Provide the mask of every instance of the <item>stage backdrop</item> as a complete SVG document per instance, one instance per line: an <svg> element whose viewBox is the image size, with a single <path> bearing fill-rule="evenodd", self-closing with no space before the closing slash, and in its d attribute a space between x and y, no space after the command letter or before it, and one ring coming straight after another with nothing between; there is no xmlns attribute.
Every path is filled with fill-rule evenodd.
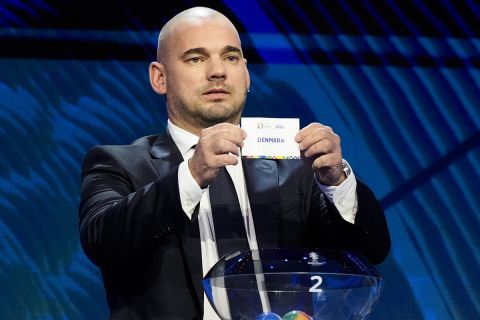
<svg viewBox="0 0 480 320"><path fill-rule="evenodd" d="M150 89L147 70L149 62L154 59L157 31L172 15L192 5L206 4L222 11L232 19L240 31L253 83L244 114L250 116L300 117L303 126L315 120L331 126L341 135L344 155L358 176L370 185L385 207L393 245L390 257L378 267L386 281L385 291L371 319L474 319L480 314L480 212L479 208L480 162L480 40L479 35L480 5L472 1L232 1L216 2L176 1L175 5L165 6L159 1L137 2L77 1L24 1L2 0L0 8L0 319L105 319L108 314L99 271L84 255L79 245L77 209L79 200L81 162L88 149L97 144L127 144L138 137L163 131L166 123L165 100Z"/></svg>

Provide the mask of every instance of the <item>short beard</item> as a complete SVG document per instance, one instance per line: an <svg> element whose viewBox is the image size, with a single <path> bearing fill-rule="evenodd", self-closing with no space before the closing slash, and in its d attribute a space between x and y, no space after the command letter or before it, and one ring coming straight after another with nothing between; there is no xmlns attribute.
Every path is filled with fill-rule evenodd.
<svg viewBox="0 0 480 320"><path fill-rule="evenodd" d="M246 90L241 102L240 100L240 105L234 106L232 104L231 108L224 106L224 110L228 110L230 112L222 112L224 113L215 112L215 110L206 109L201 106L197 106L196 110L203 110L203 112L196 112L192 113L185 101L177 96L171 96L173 107L172 111L184 119L190 119L189 122L196 127L201 128L206 128L221 123L234 123L238 119L239 119L244 107L246 100L247 92Z"/></svg>

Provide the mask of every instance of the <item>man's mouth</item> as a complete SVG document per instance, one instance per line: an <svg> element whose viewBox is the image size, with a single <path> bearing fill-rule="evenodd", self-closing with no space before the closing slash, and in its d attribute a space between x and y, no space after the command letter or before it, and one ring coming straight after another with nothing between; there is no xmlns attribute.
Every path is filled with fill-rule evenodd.
<svg viewBox="0 0 480 320"><path fill-rule="evenodd" d="M204 95L211 99L215 100L217 99L221 99L226 98L224 97L230 93L226 90L222 88L212 88L202 94Z"/></svg>
<svg viewBox="0 0 480 320"><path fill-rule="evenodd" d="M215 94L219 93L228 94L228 91L224 90L226 89L220 88L213 88L209 90L204 93L205 94Z"/></svg>

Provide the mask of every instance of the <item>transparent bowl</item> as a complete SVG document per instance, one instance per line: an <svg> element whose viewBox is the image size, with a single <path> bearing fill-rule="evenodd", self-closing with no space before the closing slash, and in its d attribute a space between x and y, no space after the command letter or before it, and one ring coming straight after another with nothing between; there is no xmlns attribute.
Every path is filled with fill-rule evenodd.
<svg viewBox="0 0 480 320"><path fill-rule="evenodd" d="M353 252L312 249L267 249L232 253L221 258L207 274L203 280L203 285L206 295L214 309L221 319L248 319L253 320L300 319L364 319L372 310L382 291L383 281L376 269L362 256Z"/></svg>

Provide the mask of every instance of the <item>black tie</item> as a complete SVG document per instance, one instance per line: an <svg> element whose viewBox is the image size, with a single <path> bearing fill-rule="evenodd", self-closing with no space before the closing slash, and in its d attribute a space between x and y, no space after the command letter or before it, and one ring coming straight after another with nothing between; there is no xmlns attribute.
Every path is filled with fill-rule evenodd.
<svg viewBox="0 0 480 320"><path fill-rule="evenodd" d="M210 199L214 224L216 242L219 258L228 253L239 251L247 251L249 247L245 229L244 221L238 199L233 182L225 167L221 167L217 178L209 187Z"/></svg>
<svg viewBox="0 0 480 320"><path fill-rule="evenodd" d="M227 254L238 251L245 251L249 250L248 240L246 234L244 221L238 199L233 182L225 167L222 167L216 180L209 187L210 198L215 231L216 244L219 258ZM229 302L230 314L232 319L246 319L244 316L245 310L245 306L241 305L234 305ZM261 312L262 308L260 300L261 299L257 298L249 303ZM230 283L231 277L225 277L225 287L233 286L235 283ZM252 288L256 288L254 283Z"/></svg>

